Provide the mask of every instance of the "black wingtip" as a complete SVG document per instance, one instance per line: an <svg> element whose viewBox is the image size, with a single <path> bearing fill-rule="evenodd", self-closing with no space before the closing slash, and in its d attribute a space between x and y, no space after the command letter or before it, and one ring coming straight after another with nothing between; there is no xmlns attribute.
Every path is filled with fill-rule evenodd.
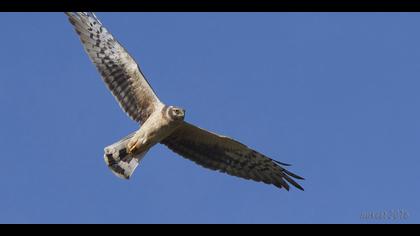
<svg viewBox="0 0 420 236"><path fill-rule="evenodd" d="M302 191L305 191L303 187L299 186L295 186L296 188Z"/></svg>
<svg viewBox="0 0 420 236"><path fill-rule="evenodd" d="M285 169L284 168L283 172L288 175L296 179L302 180L306 180L304 178L287 170Z"/></svg>
<svg viewBox="0 0 420 236"><path fill-rule="evenodd" d="M295 182L294 184L293 182L293 186L302 191L305 191L303 187Z"/></svg>
<svg viewBox="0 0 420 236"><path fill-rule="evenodd" d="M285 163L275 160L273 160L274 162L280 165L287 166L291 166L291 164Z"/></svg>

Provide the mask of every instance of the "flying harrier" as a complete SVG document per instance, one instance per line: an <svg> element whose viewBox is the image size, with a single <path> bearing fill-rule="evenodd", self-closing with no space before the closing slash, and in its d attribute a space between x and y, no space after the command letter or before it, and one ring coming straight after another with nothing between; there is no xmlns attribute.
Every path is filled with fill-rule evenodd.
<svg viewBox="0 0 420 236"><path fill-rule="evenodd" d="M141 71L136 62L129 54L107 30L93 13L81 13L66 13L80 38L85 50L100 73L104 82L115 97L121 107L132 119L140 124L140 129L117 142L105 148L104 159L111 170L119 177L129 179L133 172L150 148L159 143L165 145L174 152L204 167L247 179L274 185L289 190L289 183L299 189L304 190L294 179L304 180L299 176L290 172L283 167L290 165L269 158L262 154L233 139L207 131L184 121L185 110L175 106L168 106L161 102Z"/></svg>

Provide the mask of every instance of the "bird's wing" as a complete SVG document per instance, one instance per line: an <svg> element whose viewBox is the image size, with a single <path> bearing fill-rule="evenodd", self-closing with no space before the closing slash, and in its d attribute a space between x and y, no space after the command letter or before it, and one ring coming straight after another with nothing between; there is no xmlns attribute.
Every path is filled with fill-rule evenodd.
<svg viewBox="0 0 420 236"><path fill-rule="evenodd" d="M303 178L286 170L282 166L288 166L288 164L279 162L267 157L260 153L249 148L245 145L228 137L222 136L202 129L185 122L179 127L172 134L161 142L174 152L206 168L223 172L234 176L274 185L280 188L284 188L289 190L289 184L291 184L299 189L304 190L293 178L298 179L303 179Z"/></svg>
<svg viewBox="0 0 420 236"><path fill-rule="evenodd" d="M115 97L122 109L134 120L140 123L144 123L160 102L152 88L141 71L138 65L135 61L116 39L108 31L96 17L93 13L75 12L65 13L78 34L85 49L91 60L96 66L107 86Z"/></svg>

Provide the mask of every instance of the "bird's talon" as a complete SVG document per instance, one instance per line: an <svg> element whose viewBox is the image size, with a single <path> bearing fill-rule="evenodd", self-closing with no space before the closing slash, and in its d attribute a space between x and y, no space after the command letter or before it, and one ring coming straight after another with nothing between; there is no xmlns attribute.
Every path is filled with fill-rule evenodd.
<svg viewBox="0 0 420 236"><path fill-rule="evenodd" d="M136 143L130 143L128 146L128 152L129 154L133 154L137 149L136 145L137 147Z"/></svg>
<svg viewBox="0 0 420 236"><path fill-rule="evenodd" d="M132 147L133 148L129 148L128 152L129 154L133 154L134 152L134 148Z"/></svg>

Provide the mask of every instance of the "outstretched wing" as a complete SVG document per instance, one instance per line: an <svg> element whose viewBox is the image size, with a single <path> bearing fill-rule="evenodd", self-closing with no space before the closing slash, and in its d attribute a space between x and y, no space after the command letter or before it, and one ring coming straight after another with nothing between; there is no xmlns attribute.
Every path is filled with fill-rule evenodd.
<svg viewBox="0 0 420 236"><path fill-rule="evenodd" d="M218 135L202 129L185 122L172 134L161 142L173 151L186 158L191 160L200 165L207 168L243 178L274 185L280 188L284 188L289 190L289 184L291 184L299 189L304 190L293 178L298 179L303 179L303 178L286 170L282 166L288 166L288 164L282 163L269 158L228 137Z"/></svg>
<svg viewBox="0 0 420 236"><path fill-rule="evenodd" d="M91 60L96 66L104 81L115 97L122 109L134 120L140 123L144 123L160 102L158 98L135 61L129 54L107 30L93 13L76 12L67 14L71 23L80 37L84 47Z"/></svg>

